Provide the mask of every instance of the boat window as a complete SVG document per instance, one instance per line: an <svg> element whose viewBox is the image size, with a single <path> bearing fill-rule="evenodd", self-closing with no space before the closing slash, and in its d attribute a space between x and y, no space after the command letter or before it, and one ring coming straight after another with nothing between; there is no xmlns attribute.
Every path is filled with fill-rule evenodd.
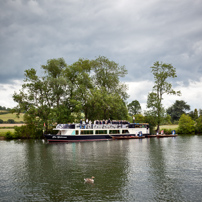
<svg viewBox="0 0 202 202"><path fill-rule="evenodd" d="M128 130L124 130L123 129L122 134L129 134L129 131Z"/></svg>
<svg viewBox="0 0 202 202"><path fill-rule="evenodd" d="M93 134L93 130L82 130L81 129L80 134L84 135L82 134L87 134L85 135L89 134Z"/></svg>
<svg viewBox="0 0 202 202"><path fill-rule="evenodd" d="M109 130L109 134L120 134L120 131L118 130Z"/></svg>
<svg viewBox="0 0 202 202"><path fill-rule="evenodd" d="M107 134L107 130L97 130L96 129L95 134Z"/></svg>

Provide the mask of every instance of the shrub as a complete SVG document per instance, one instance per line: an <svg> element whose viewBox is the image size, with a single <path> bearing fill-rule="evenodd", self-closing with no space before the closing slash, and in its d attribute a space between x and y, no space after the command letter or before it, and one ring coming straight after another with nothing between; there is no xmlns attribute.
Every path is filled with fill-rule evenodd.
<svg viewBox="0 0 202 202"><path fill-rule="evenodd" d="M5 138L8 139L13 139L13 134L9 131L7 132L6 133Z"/></svg>
<svg viewBox="0 0 202 202"><path fill-rule="evenodd" d="M194 127L195 122L193 121L189 115L182 114L179 120L179 125L178 132L182 134L189 134L195 132L195 125Z"/></svg>
<svg viewBox="0 0 202 202"><path fill-rule="evenodd" d="M0 121L0 123L3 123L4 122L1 118Z"/></svg>
<svg viewBox="0 0 202 202"><path fill-rule="evenodd" d="M196 120L196 132L198 133L202 133L202 116L201 116L197 119Z"/></svg>
<svg viewBox="0 0 202 202"><path fill-rule="evenodd" d="M28 125L24 125L19 127L14 127L15 131L15 136L19 137L17 138L30 139L38 139L43 137L43 134L42 130L40 130L36 129L36 127Z"/></svg>
<svg viewBox="0 0 202 202"><path fill-rule="evenodd" d="M7 122L10 123L15 123L14 119L8 119Z"/></svg>

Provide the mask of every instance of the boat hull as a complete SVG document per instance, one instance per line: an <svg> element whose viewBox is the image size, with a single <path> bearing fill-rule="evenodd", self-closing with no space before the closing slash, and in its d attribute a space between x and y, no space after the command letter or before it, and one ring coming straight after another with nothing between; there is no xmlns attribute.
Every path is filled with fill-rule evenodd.
<svg viewBox="0 0 202 202"><path fill-rule="evenodd" d="M110 135L106 135L108 134L102 135L58 135L46 134L48 135L44 135L46 139L50 142L72 142L89 141L98 141L107 140L124 139L141 139L145 138L145 136L141 136L125 135L127 136L119 135L114 135L116 134Z"/></svg>
<svg viewBox="0 0 202 202"><path fill-rule="evenodd" d="M78 135L80 136L72 135L55 135L47 134L49 135L44 135L46 139L50 142L71 142L88 141L95 141L108 140L112 140L112 137L109 135Z"/></svg>
<svg viewBox="0 0 202 202"><path fill-rule="evenodd" d="M174 135L158 135L155 137L159 138L170 137L176 137L178 135L176 134Z"/></svg>
<svg viewBox="0 0 202 202"><path fill-rule="evenodd" d="M144 136L113 136L112 139L117 140L123 140L126 139L124 140L131 139L143 139L146 137Z"/></svg>
<svg viewBox="0 0 202 202"><path fill-rule="evenodd" d="M144 137L149 138L157 137L157 135L147 135Z"/></svg>

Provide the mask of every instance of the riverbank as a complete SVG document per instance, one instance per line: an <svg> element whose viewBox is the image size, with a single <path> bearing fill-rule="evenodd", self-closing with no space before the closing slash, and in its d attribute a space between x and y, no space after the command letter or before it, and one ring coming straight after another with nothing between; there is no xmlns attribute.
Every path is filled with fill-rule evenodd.
<svg viewBox="0 0 202 202"><path fill-rule="evenodd" d="M2 123L4 124L0 124L0 137L3 137L1 138L5 137L6 133L9 132L14 133L15 129L13 128L17 126L18 127L19 127L23 125L26 125L24 124L8 124Z"/></svg>

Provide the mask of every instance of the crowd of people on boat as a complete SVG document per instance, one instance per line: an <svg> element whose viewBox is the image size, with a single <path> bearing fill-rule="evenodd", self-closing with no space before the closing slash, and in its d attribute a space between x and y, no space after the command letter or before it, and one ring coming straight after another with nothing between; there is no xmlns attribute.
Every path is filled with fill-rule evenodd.
<svg viewBox="0 0 202 202"><path fill-rule="evenodd" d="M82 120L81 118L80 123L80 128L96 128L101 126L102 128L106 128L104 127L111 125L116 125L117 127L121 127L121 129L123 125L125 125L129 124L129 122L125 120L110 120L110 117L108 120L102 119L104 120L95 120L92 122L93 121L86 119L85 121L84 119Z"/></svg>

